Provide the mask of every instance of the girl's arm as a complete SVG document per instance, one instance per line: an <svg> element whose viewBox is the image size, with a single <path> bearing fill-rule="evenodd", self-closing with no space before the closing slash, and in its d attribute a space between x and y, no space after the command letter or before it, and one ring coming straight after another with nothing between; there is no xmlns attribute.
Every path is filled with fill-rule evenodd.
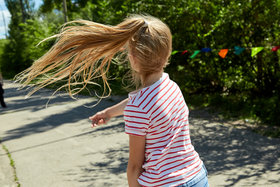
<svg viewBox="0 0 280 187"><path fill-rule="evenodd" d="M129 135L129 159L127 169L127 176L129 187L141 187L137 180L141 174L144 170L142 167L145 157L145 137L139 136Z"/></svg>
<svg viewBox="0 0 280 187"><path fill-rule="evenodd" d="M105 110L101 111L90 117L89 118L92 122L92 126L94 127L100 125L105 124L110 118L118 116L123 114L124 109L127 104L128 100L128 98L111 107L106 108Z"/></svg>

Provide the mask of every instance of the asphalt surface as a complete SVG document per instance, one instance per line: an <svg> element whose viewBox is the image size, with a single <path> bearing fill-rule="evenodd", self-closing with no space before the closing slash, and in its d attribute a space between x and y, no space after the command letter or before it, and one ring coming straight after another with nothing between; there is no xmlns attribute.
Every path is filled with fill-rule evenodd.
<svg viewBox="0 0 280 187"><path fill-rule="evenodd" d="M126 175L126 168L128 156L128 138L124 131L124 125L122 117L113 118L107 125L92 129L88 117L99 111L120 101L126 97L115 96L103 100L95 107L91 108L85 107L97 103L96 99L90 97L80 96L78 100L73 100L65 94L58 94L51 98L53 91L45 89L38 92L30 98L25 100L26 90L17 90L18 85L6 80L4 85L5 93L5 100L8 107L4 109L0 108L0 136L1 140L0 155L0 186L16 186L14 174L9 158L2 146L7 147L15 166L15 170L18 181L22 187L50 187L92 186L96 187L111 186L127 186ZM273 139L262 136L245 129L234 128L231 124L237 122L225 121L204 110L190 111L190 124L192 141L197 151L200 155L208 170L210 186L259 186L280 187L280 139ZM48 107L45 105L49 101Z"/></svg>

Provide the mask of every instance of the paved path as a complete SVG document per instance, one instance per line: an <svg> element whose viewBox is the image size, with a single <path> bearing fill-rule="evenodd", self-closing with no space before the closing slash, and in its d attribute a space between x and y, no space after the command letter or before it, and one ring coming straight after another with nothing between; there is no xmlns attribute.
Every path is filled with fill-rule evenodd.
<svg viewBox="0 0 280 187"><path fill-rule="evenodd" d="M24 99L25 91L18 91L16 84L6 81L5 88L5 98L8 108L0 110L0 136L2 143L9 151L15 163L18 180L22 187L65 187L91 186L95 187L118 186L127 186L126 177L126 168L128 156L128 138L124 131L124 123L121 117L112 119L107 125L92 129L88 117L98 111L114 104L124 98L114 97L102 101L97 107L89 108L83 106L96 103L95 99L81 96L76 102L65 95L58 95L50 101L48 108L44 108L52 92L47 90L40 91L28 99ZM190 118L192 141L204 161L209 173L210 186L280 186L280 139L271 139L251 132L247 130L234 128L226 122L204 111L191 111ZM8 157L0 145L0 186L15 186L13 174Z"/></svg>

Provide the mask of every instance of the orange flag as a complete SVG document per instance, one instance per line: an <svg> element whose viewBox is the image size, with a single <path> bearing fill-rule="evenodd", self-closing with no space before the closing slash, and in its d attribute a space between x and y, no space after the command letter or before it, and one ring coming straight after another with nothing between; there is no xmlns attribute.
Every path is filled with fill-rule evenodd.
<svg viewBox="0 0 280 187"><path fill-rule="evenodd" d="M229 50L230 49L221 49L219 53L218 53L221 58L225 58Z"/></svg>

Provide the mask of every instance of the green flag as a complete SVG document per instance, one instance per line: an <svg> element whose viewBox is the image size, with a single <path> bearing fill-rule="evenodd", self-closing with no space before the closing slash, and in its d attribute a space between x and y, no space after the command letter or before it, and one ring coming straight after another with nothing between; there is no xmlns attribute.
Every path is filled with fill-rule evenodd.
<svg viewBox="0 0 280 187"><path fill-rule="evenodd" d="M200 50L198 50L194 51L194 52L190 58L193 59L199 52L200 54Z"/></svg>
<svg viewBox="0 0 280 187"><path fill-rule="evenodd" d="M252 48L252 50L251 57L253 57L265 48L263 47L256 47Z"/></svg>
<svg viewBox="0 0 280 187"><path fill-rule="evenodd" d="M172 52L171 55L174 55L178 53L178 51L176 50Z"/></svg>

